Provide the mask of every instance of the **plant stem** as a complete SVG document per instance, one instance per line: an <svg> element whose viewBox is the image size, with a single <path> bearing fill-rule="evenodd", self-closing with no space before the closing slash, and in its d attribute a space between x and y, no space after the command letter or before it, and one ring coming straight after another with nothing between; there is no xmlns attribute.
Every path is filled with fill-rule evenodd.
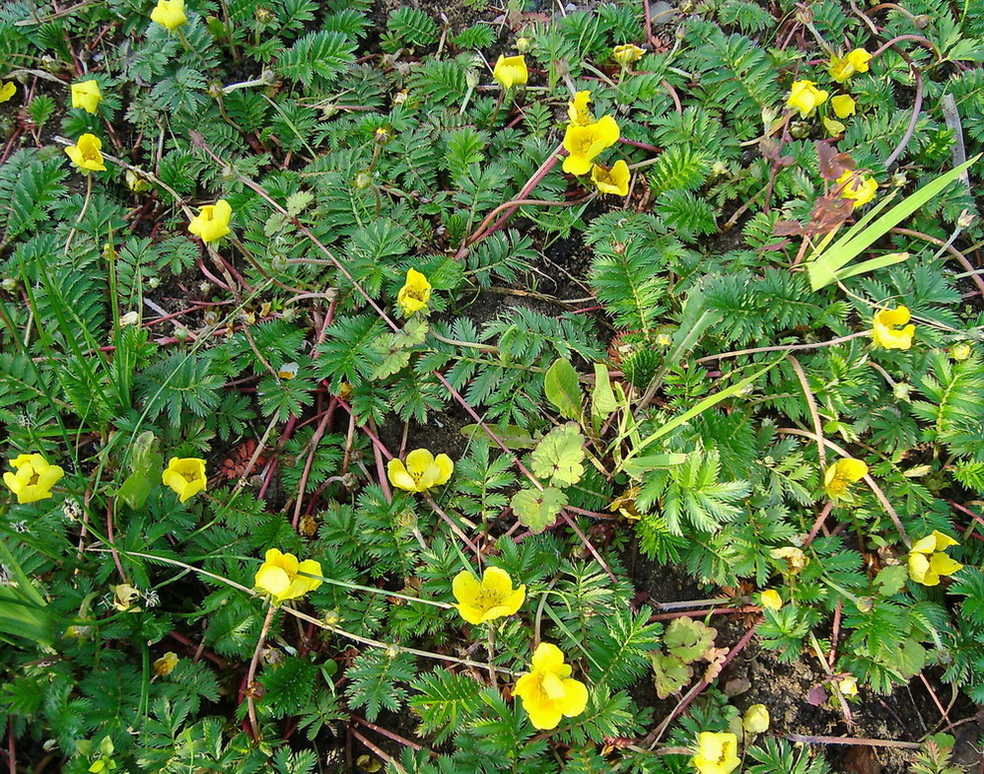
<svg viewBox="0 0 984 774"><path fill-rule="evenodd" d="M260 657L275 613L277 608L271 603L268 609L247 674L246 689L247 707L254 740L259 740L260 736L253 695L253 685Z"/></svg>

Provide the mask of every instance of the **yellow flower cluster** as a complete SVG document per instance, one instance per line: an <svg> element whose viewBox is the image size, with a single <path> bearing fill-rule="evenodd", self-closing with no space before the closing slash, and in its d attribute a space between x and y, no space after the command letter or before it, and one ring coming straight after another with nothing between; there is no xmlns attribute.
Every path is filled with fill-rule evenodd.
<svg viewBox="0 0 984 774"><path fill-rule="evenodd" d="M628 191L630 172L627 164L620 159L610 168L593 163L596 157L617 142L620 136L620 129L614 117L607 115L595 121L588 105L591 99L589 91L579 91L569 103L568 108L569 123L564 138L563 145L568 154L563 163L563 170L569 174L580 175L591 173L591 178L600 192L613 195L626 196Z"/></svg>
<svg viewBox="0 0 984 774"><path fill-rule="evenodd" d="M532 657L531 671L519 676L512 693L519 698L534 727L543 730L555 729L562 717L573 717L583 712L587 705L588 691L584 683L572 678L572 665L566 664L563 652L554 644L540 643ZM470 571L464 570L453 578L452 588L459 614L469 623L477 625L515 614L526 600L525 584L513 589L513 582L507 571L497 567L487 567L480 582Z"/></svg>

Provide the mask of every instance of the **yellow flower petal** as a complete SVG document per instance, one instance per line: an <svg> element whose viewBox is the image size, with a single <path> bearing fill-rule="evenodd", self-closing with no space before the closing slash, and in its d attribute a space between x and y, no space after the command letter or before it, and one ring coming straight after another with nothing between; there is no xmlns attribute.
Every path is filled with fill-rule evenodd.
<svg viewBox="0 0 984 774"><path fill-rule="evenodd" d="M281 567L270 564L263 564L256 574L254 581L254 586L274 596L278 596L289 588L291 582L290 577L286 571Z"/></svg>
<svg viewBox="0 0 984 774"><path fill-rule="evenodd" d="M417 492L417 484L413 477L410 475L402 461L398 459L391 459L387 465L387 473L389 481L392 485L406 491L413 492Z"/></svg>
<svg viewBox="0 0 984 774"><path fill-rule="evenodd" d="M888 349L895 349L908 350L911 346L915 329L913 324L905 325L910 319L909 310L904 306L900 306L893 310L880 310L875 314L873 324L873 340L876 345ZM900 331L899 326L904 326Z"/></svg>
<svg viewBox="0 0 984 774"><path fill-rule="evenodd" d="M594 120L590 109L588 106L591 100L591 91L584 90L576 92L575 96L568 104L568 116L571 123L575 125L584 126L591 124Z"/></svg>
<svg viewBox="0 0 984 774"><path fill-rule="evenodd" d="M829 467L825 474L824 486L826 494L833 499L841 498L847 491L850 485L859 481L868 473L868 466L862 461L851 458L842 458Z"/></svg>
<svg viewBox="0 0 984 774"><path fill-rule="evenodd" d="M690 760L701 774L728 774L740 765L740 760L737 755L737 736L732 733L723 733L701 732L698 738L698 753Z"/></svg>
<svg viewBox="0 0 984 774"><path fill-rule="evenodd" d="M856 111L856 102L850 95L837 95L831 99L831 105L837 117L842 119L854 115Z"/></svg>
<svg viewBox="0 0 984 774"><path fill-rule="evenodd" d="M0 89L0 104L9 101L15 94L17 90L16 84L12 81L8 82L1 82Z"/></svg>
<svg viewBox="0 0 984 774"><path fill-rule="evenodd" d="M908 572L911 579L916 582L928 586L934 586L939 584L939 575L931 572L930 565L930 559L926 554L920 553L910 553L908 559Z"/></svg>
<svg viewBox="0 0 984 774"><path fill-rule="evenodd" d="M760 603L764 608L776 611L780 609L783 605L783 601L781 595L776 591L772 589L769 589L762 592L760 596Z"/></svg>
<svg viewBox="0 0 984 774"><path fill-rule="evenodd" d="M938 552L933 554L930 560L930 565L931 571L939 576L949 576L962 569L964 565L954 560L944 553Z"/></svg>

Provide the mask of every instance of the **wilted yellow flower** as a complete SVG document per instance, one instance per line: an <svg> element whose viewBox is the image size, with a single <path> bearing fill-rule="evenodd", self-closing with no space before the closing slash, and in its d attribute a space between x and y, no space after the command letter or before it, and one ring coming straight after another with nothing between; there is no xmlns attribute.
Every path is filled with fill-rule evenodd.
<svg viewBox="0 0 984 774"><path fill-rule="evenodd" d="M846 128L843 123L832 118L827 117L823 117L822 122L825 128L831 137L837 136L845 132Z"/></svg>
<svg viewBox="0 0 984 774"><path fill-rule="evenodd" d="M593 159L604 150L617 142L620 136L620 129L615 119L607 114L599 120L585 125L569 124L565 134L563 146L569 153L563 163L563 171L575 175L586 174L591 168Z"/></svg>
<svg viewBox="0 0 984 774"><path fill-rule="evenodd" d="M493 69L493 78L501 84L505 89L509 89L517 85L523 85L527 83L528 77L528 72L524 56L505 57L500 55Z"/></svg>
<svg viewBox="0 0 984 774"><path fill-rule="evenodd" d="M0 104L9 101L15 94L17 89L16 85L13 81L5 82L0 81Z"/></svg>
<svg viewBox="0 0 984 774"><path fill-rule="evenodd" d="M453 594L458 603L456 607L463 618L471 624L481 624L498 618L515 614L525 600L525 584L514 590L512 586L512 579L506 571L497 567L486 567L481 582L468 570L461 571L453 579Z"/></svg>
<svg viewBox="0 0 984 774"><path fill-rule="evenodd" d="M389 461L387 469L389 481L392 485L409 492L423 492L433 487L442 485L448 481L454 470L454 465L451 459L444 453L435 456L425 448L412 450L407 456L406 463L396 458Z"/></svg>
<svg viewBox="0 0 984 774"><path fill-rule="evenodd" d="M838 687L841 693L845 696L854 696L858 694L857 679L852 675L846 675L839 680Z"/></svg>
<svg viewBox="0 0 984 774"><path fill-rule="evenodd" d="M71 85L72 108L84 108L89 113L93 115L102 99L101 92L97 81L92 79Z"/></svg>
<svg viewBox="0 0 984 774"><path fill-rule="evenodd" d="M139 612L140 608L135 606L141 596L141 592L131 585L125 583L110 587L114 596L113 604L116 609L123 612Z"/></svg>
<svg viewBox="0 0 984 774"><path fill-rule="evenodd" d="M265 560L255 575L254 587L268 594L278 603L291 599L298 598L319 587L322 582L319 577L307 577L311 576L320 576L322 572L320 563L310 559L299 562L296 556L289 553L285 554L277 549L268 549L265 554Z"/></svg>
<svg viewBox="0 0 984 774"><path fill-rule="evenodd" d="M821 104L827 100L828 92L816 88L815 82L803 80L793 82L787 102L788 107L799 110L801 118L806 118Z"/></svg>
<svg viewBox="0 0 984 774"><path fill-rule="evenodd" d="M179 661L178 656L173 652L169 651L159 658L154 661L153 668L156 675L164 677L169 675L177 665Z"/></svg>
<svg viewBox="0 0 984 774"><path fill-rule="evenodd" d="M151 15L151 20L163 26L172 31L186 22L187 18L185 12L185 4L184 0L159 0Z"/></svg>
<svg viewBox="0 0 984 774"><path fill-rule="evenodd" d="M740 760L737 755L737 736L733 733L721 733L703 732L699 734L697 755L690 760L701 774L729 774L740 765Z"/></svg>
<svg viewBox="0 0 984 774"><path fill-rule="evenodd" d="M776 591L772 589L764 590L760 595L760 603L762 607L775 611L779 610L783 605L783 601L781 595Z"/></svg>
<svg viewBox="0 0 984 774"><path fill-rule="evenodd" d="M824 480L824 489L829 498L836 499L843 497L850 485L859 481L868 473L868 466L862 461L852 458L841 458L826 469Z"/></svg>
<svg viewBox="0 0 984 774"><path fill-rule="evenodd" d="M189 232L200 237L206 243L214 242L230 233L229 224L233 210L226 200L220 198L215 204L202 206L198 215L192 219L188 227Z"/></svg>
<svg viewBox="0 0 984 774"><path fill-rule="evenodd" d="M523 708L527 712L534 727L543 730L554 729L559 723L562 716L573 717L583 712L587 706L588 691L584 683L570 677L573 668L564 662L564 655L556 645L542 642L533 654L531 672L519 676L512 693L522 700Z"/></svg>
<svg viewBox="0 0 984 774"><path fill-rule="evenodd" d="M610 169L596 164L592 165L591 178L601 193L622 196L627 196L629 188L630 172L627 163L623 160L618 160Z"/></svg>
<svg viewBox="0 0 984 774"><path fill-rule="evenodd" d="M853 170L846 170L836 181L837 185L842 187L840 193L840 197L853 200L854 206L861 206L871 201L874 197L878 187L877 181L873 177L863 175Z"/></svg>
<svg viewBox="0 0 984 774"><path fill-rule="evenodd" d="M855 73L867 72L872 55L863 49L855 49L843 57L832 56L828 66L828 71L833 79L839 83L843 83L850 79Z"/></svg>
<svg viewBox="0 0 984 774"><path fill-rule="evenodd" d="M846 118L855 114L856 110L856 101L849 95L844 94L831 97L831 106L838 118Z"/></svg>
<svg viewBox="0 0 984 774"><path fill-rule="evenodd" d="M105 171L104 159L101 153L101 140L91 133L85 133L79 137L76 144L65 148L66 153L74 164L84 173L91 171Z"/></svg>
<svg viewBox="0 0 984 774"><path fill-rule="evenodd" d="M127 169L125 175L125 181L128 188L135 193L139 192L147 188L149 184L148 180L145 177L130 169Z"/></svg>
<svg viewBox="0 0 984 774"><path fill-rule="evenodd" d="M206 490L207 480L205 469L205 461L198 458L182 458L172 457L169 461L167 469L163 471L162 482L178 494L180 502L184 503L198 492Z"/></svg>
<svg viewBox="0 0 984 774"><path fill-rule="evenodd" d="M633 44L623 44L614 47L612 53L613 59L623 67L626 67L640 59L645 53L644 49Z"/></svg>
<svg viewBox="0 0 984 774"><path fill-rule="evenodd" d="M908 560L908 570L910 578L916 582L926 586L934 586L939 584L941 576L949 576L962 569L963 565L950 558L945 552L948 547L960 545L957 541L942 533L934 530L932 534L921 539L912 546Z"/></svg>
<svg viewBox="0 0 984 774"><path fill-rule="evenodd" d="M795 575L802 571L809 563L809 558L800 548L792 546L786 546L772 549L769 554L774 558L785 563L786 566L783 572L789 575Z"/></svg>
<svg viewBox="0 0 984 774"><path fill-rule="evenodd" d="M874 316L873 327L873 340L876 345L888 349L895 349L908 350L911 346L914 334L915 326L909 322L911 315L907 307L900 305L894 309L877 311Z"/></svg>
<svg viewBox="0 0 984 774"><path fill-rule="evenodd" d="M586 90L576 92L575 96L568 104L568 116L572 125L585 126L591 124L594 120L590 109L588 106L591 100L591 92Z"/></svg>
<svg viewBox="0 0 984 774"><path fill-rule="evenodd" d="M961 342L951 347L949 351L951 357L958 362L966 360L972 355L972 348L967 342Z"/></svg>
<svg viewBox="0 0 984 774"><path fill-rule="evenodd" d="M6 485L17 498L19 504L27 504L52 497L51 489L64 475L63 469L56 465L50 465L40 453L20 454L8 463L16 472L5 472L2 479Z"/></svg>
<svg viewBox="0 0 984 774"><path fill-rule="evenodd" d="M398 293L397 301L405 316L409 316L426 308L431 294L432 287L425 275L411 267L407 272L405 284Z"/></svg>
<svg viewBox="0 0 984 774"><path fill-rule="evenodd" d="M746 711L743 716L742 725L746 733L753 734L761 734L768 730L770 723L770 715L767 707L763 704L752 704Z"/></svg>

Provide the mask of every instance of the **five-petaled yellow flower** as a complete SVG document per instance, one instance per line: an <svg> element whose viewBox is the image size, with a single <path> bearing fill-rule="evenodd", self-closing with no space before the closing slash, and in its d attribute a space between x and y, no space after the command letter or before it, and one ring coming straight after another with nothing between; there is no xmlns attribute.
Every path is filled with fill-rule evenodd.
<svg viewBox="0 0 984 774"><path fill-rule="evenodd" d="M629 188L630 173L627 163L623 160L618 160L610 169L596 164L592 165L591 178L601 193L622 196L627 196Z"/></svg>
<svg viewBox="0 0 984 774"><path fill-rule="evenodd" d="M613 47L612 55L614 60L624 68L640 59L645 53L644 49L633 44L624 44Z"/></svg>
<svg viewBox="0 0 984 774"><path fill-rule="evenodd" d="M173 457L169 460L168 467L162 473L162 483L171 488L179 497L180 502L185 502L199 492L206 490L207 480L205 469L205 461L198 458L181 458Z"/></svg>
<svg viewBox="0 0 984 774"><path fill-rule="evenodd" d="M172 31L186 22L187 18L185 12L185 4L184 0L159 0L151 15L151 20L163 26Z"/></svg>
<svg viewBox="0 0 984 774"><path fill-rule="evenodd" d="M320 586L322 582L319 576L322 572L320 563L310 559L299 562L296 556L289 553L285 554L274 548L266 551L264 561L255 576L254 587L268 594L278 603L301 597Z"/></svg>
<svg viewBox="0 0 984 774"><path fill-rule="evenodd" d="M874 315L873 328L873 340L876 345L888 349L895 349L908 350L911 346L915 329L914 324L909 323L911 316L907 307L901 305L892 310L880 310Z"/></svg>
<svg viewBox="0 0 984 774"><path fill-rule="evenodd" d="M783 606L783 601L781 596L776 590L768 589L760 593L760 603L762 607L770 610L777 611Z"/></svg>
<svg viewBox="0 0 984 774"><path fill-rule="evenodd" d="M92 79L71 85L72 108L82 108L91 114L95 113L102 98L101 92L97 81Z"/></svg>
<svg viewBox="0 0 984 774"><path fill-rule="evenodd" d="M500 55L493 69L493 78L501 84L507 90L514 86L526 84L528 79L528 71L524 56L520 55L511 57L505 57Z"/></svg>
<svg viewBox="0 0 984 774"><path fill-rule="evenodd" d="M188 227L189 232L200 237L206 243L214 242L230 233L229 224L233 210L226 200L220 198L215 204L202 206L198 215L192 219Z"/></svg>
<svg viewBox="0 0 984 774"><path fill-rule="evenodd" d="M426 309L431 293L432 286L424 274L410 267L407 272L405 284L398 293L397 301L405 316L410 316L415 313Z"/></svg>
<svg viewBox="0 0 984 774"><path fill-rule="evenodd" d="M592 113L588 106L591 101L591 92L586 90L576 92L573 99L568 102L568 114L569 120L572 125L583 126L589 125L594 121Z"/></svg>
<svg viewBox="0 0 984 774"><path fill-rule="evenodd" d="M497 567L486 567L481 582L468 570L461 571L454 577L452 587L454 596L458 603L456 607L463 618L469 623L477 625L502 617L515 614L519 609L525 600L525 585L521 585L515 590L512 586L512 579L506 571Z"/></svg>
<svg viewBox="0 0 984 774"><path fill-rule="evenodd" d="M698 740L698 753L690 760L701 774L729 774L740 765L740 760L737 754L738 743L736 734L728 733L700 732Z"/></svg>
<svg viewBox="0 0 984 774"><path fill-rule="evenodd" d="M870 202L874 197L878 187L877 181L873 177L863 175L853 170L846 170L836 181L837 185L841 187L840 196L853 201L854 206L861 206Z"/></svg>
<svg viewBox="0 0 984 774"><path fill-rule="evenodd" d="M91 171L105 171L104 159L101 153L101 140L91 133L85 133L79 137L76 144L65 148L66 153L74 164L84 173Z"/></svg>
<svg viewBox="0 0 984 774"><path fill-rule="evenodd" d="M833 79L839 83L844 83L856 73L863 73L868 71L872 55L864 49L855 49L843 57L832 56L829 63L828 71Z"/></svg>
<svg viewBox="0 0 984 774"><path fill-rule="evenodd" d="M604 150L617 142L620 136L620 129L615 119L607 114L599 120L585 125L569 124L566 131L563 144L569 155L564 159L563 171L574 175L586 174L591 168L593 159Z"/></svg>
<svg viewBox="0 0 984 774"><path fill-rule="evenodd" d="M828 98L828 92L816 88L815 82L803 80L793 82L787 102L788 107L799 110L801 118L806 118L820 105Z"/></svg>
<svg viewBox="0 0 984 774"><path fill-rule="evenodd" d="M8 82L0 82L0 104L8 101L16 94L16 84L12 81Z"/></svg>
<svg viewBox="0 0 984 774"><path fill-rule="evenodd" d="M908 572L911 579L918 583L928 586L939 585L941 576L949 576L962 569L963 565L950 558L945 552L948 547L960 545L957 541L942 533L934 530L932 534L921 539L912 546L908 559Z"/></svg>
<svg viewBox="0 0 984 774"><path fill-rule="evenodd" d="M835 500L844 496L851 484L858 482L868 474L868 467L863 461L852 458L842 458L827 468L824 479L824 489L828 496Z"/></svg>
<svg viewBox="0 0 984 774"><path fill-rule="evenodd" d="M588 688L580 681L570 678L572 667L564 662L564 655L556 645L541 642L532 656L532 671L520 676L513 689L513 694L519 697L534 727L543 730L554 729L559 723L562 716L573 717L583 712L587 706Z"/></svg>
<svg viewBox="0 0 984 774"><path fill-rule="evenodd" d="M409 492L424 492L431 488L445 484L450 478L454 469L454 464L447 454L439 454L435 457L429 450L421 448L412 451L407 455L406 463L396 458L389 461L387 471L389 480L392 485Z"/></svg>
<svg viewBox="0 0 984 774"><path fill-rule="evenodd" d="M838 118L846 118L855 114L856 110L856 102L851 96L842 94L831 98L831 106Z"/></svg>
<svg viewBox="0 0 984 774"><path fill-rule="evenodd" d="M21 454L9 462L16 472L4 472L3 480L7 487L16 495L19 504L27 504L52 497L51 489L64 475L63 469L56 465L49 464L41 454Z"/></svg>

